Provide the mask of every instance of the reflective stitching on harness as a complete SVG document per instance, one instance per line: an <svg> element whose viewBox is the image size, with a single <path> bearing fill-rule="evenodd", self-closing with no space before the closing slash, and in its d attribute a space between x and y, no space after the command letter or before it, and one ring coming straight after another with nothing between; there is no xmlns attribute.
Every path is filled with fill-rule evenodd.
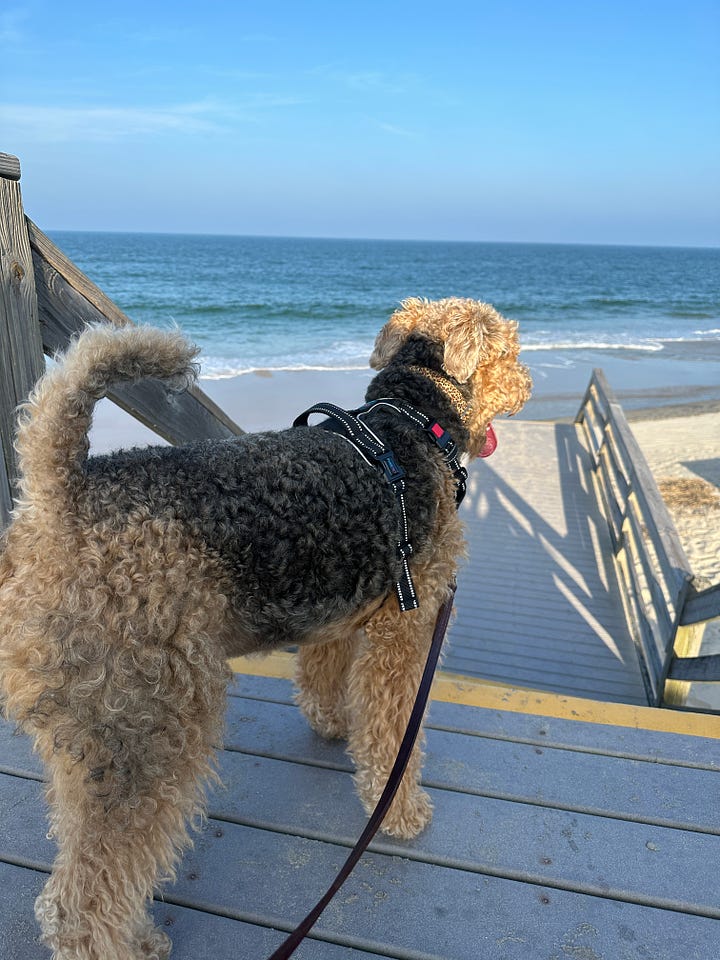
<svg viewBox="0 0 720 960"><path fill-rule="evenodd" d="M447 465L453 474L456 485L456 503L458 507L464 498L467 491L467 471L460 462L458 454L457 446L449 433L438 423L420 412L405 401L388 398L381 398L374 401L370 401L356 411L358 419L375 407L382 406L392 409L419 425L440 450Z"/></svg>

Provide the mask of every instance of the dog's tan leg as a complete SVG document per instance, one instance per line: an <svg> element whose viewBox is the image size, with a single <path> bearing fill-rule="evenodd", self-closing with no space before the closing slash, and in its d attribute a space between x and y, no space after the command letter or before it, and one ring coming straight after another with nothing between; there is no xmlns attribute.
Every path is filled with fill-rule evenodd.
<svg viewBox="0 0 720 960"><path fill-rule="evenodd" d="M351 669L348 688L351 719L349 750L357 768L355 779L359 795L367 812L372 811L385 786L406 728L419 685L430 644L440 600L427 593L419 610L400 613L395 595L391 596L365 626L365 641ZM382 826L385 832L403 838L415 837L430 820L432 809L430 798L420 787L422 759L422 736L419 736L399 789Z"/></svg>
<svg viewBox="0 0 720 960"><path fill-rule="evenodd" d="M221 736L227 672L224 660L213 651L211 638L200 639L187 633L181 623L164 647L153 643L116 652L101 684L102 671L91 671L67 694L74 699L55 711L52 725L38 735L38 745L50 771L51 828L60 848L51 877L36 903L36 914L42 928L44 941L54 952L55 960L165 960L171 947L167 935L154 928L148 912L155 884L173 874L174 863L188 840L187 823L203 812L203 783L213 776L211 755Z"/></svg>
<svg viewBox="0 0 720 960"><path fill-rule="evenodd" d="M162 960L170 954L170 938L153 926L147 910L161 858L169 865L173 855L161 849L168 839L158 833L168 826L166 817L156 817L150 812L149 798L142 798L137 809L129 810L126 804L105 811L101 797L91 794L80 769L69 769L61 760L52 772L53 784L48 792L52 813L53 835L59 843L59 852L50 878L35 903L35 912L42 931L42 940L53 952L54 960ZM177 823L170 827L177 832Z"/></svg>
<svg viewBox="0 0 720 960"><path fill-rule="evenodd" d="M297 688L296 701L311 726L317 733L326 738L347 738L349 731L349 722L347 704L347 683L348 671L356 652L359 637L357 631L345 638L301 646L297 655L297 667L295 681Z"/></svg>

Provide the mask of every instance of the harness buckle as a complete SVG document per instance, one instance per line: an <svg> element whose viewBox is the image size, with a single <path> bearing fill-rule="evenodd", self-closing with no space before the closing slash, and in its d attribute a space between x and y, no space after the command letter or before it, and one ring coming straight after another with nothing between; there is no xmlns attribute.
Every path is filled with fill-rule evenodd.
<svg viewBox="0 0 720 960"><path fill-rule="evenodd" d="M435 444L444 452L448 452L447 447L455 448L454 442L449 432L442 427L437 421L432 421L423 429L428 433Z"/></svg>
<svg viewBox="0 0 720 960"><path fill-rule="evenodd" d="M373 459L382 467L385 477L389 484L393 484L406 477L406 472L397 461L392 450L386 450L384 453L374 455Z"/></svg>

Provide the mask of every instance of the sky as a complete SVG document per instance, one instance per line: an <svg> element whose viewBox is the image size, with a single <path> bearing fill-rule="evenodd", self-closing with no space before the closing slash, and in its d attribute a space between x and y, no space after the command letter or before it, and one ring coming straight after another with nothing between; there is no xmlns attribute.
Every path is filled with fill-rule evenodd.
<svg viewBox="0 0 720 960"><path fill-rule="evenodd" d="M720 2L647 0L445 0L260 0L97 3L68 0L5 0L0 15L0 150L21 158L24 207L43 230L94 230L458 240L605 243L720 246Z"/></svg>

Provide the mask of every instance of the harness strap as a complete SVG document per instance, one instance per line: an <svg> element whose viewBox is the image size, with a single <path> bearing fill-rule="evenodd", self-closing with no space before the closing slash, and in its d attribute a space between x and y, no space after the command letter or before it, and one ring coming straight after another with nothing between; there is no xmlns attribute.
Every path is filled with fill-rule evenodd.
<svg viewBox="0 0 720 960"><path fill-rule="evenodd" d="M368 402L354 411L347 411L331 403L321 402L311 407L296 418L292 427L307 426L310 415L318 413L334 420L344 431L341 435L350 442L367 461L381 468L383 475L393 491L399 504L400 518L397 551L401 566L401 575L395 586L401 612L417 609L419 605L408 562L413 550L410 540L405 499L405 471L399 463L393 451L362 419L369 411L381 406L393 410L416 424L439 449L447 466L453 474L456 486L456 508L462 502L467 490L467 471L460 463L460 456L456 443L448 432L436 421L419 411L406 401L392 398L382 398Z"/></svg>
<svg viewBox="0 0 720 960"><path fill-rule="evenodd" d="M295 419L293 427L306 426L310 415L317 413L333 418L344 429L346 437L368 461L380 467L387 482L391 487L399 505L400 515L399 534L397 546L398 557L401 562L401 575L396 584L396 591L401 612L417 609L419 605L407 559L412 555L405 498L405 471L398 462L393 451L364 423L355 415L356 411L349 412L330 403L319 403L310 408Z"/></svg>
<svg viewBox="0 0 720 960"><path fill-rule="evenodd" d="M457 445L448 431L443 428L439 423L416 409L410 404L403 400L388 398L382 398L367 403L353 412L359 418L367 412L378 406L384 406L394 410L415 423L424 430L429 439L439 448L447 465L454 477L456 485L456 506L459 507L467 492L467 470L460 464L460 455Z"/></svg>

